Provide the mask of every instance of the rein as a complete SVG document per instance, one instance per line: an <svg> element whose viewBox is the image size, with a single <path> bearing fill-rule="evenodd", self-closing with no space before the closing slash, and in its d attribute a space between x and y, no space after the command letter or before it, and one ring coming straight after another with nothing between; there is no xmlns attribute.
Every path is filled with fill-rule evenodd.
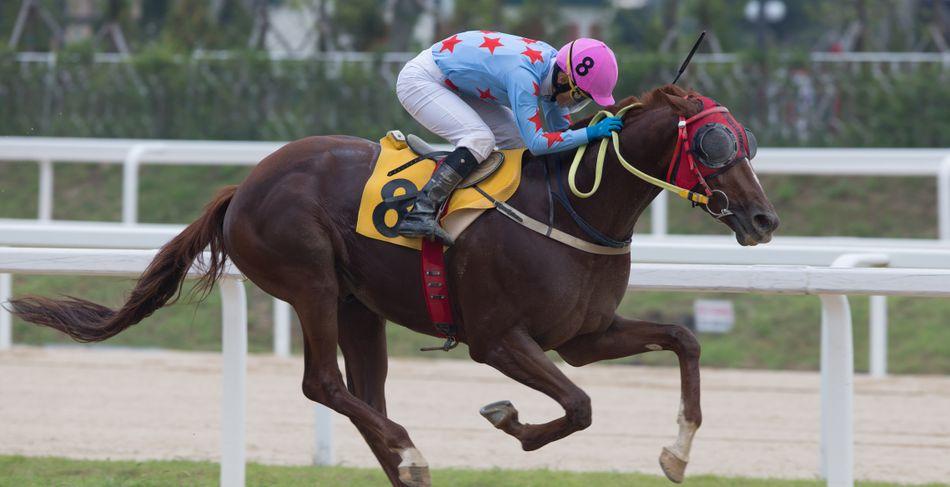
<svg viewBox="0 0 950 487"><path fill-rule="evenodd" d="M672 192L680 197L698 204L709 205L709 196L700 194L654 177L638 169L625 160L620 150L618 132L611 132L611 138L615 152L620 163L628 172L653 185ZM609 144L606 139L602 139L599 146L595 165L594 182L592 188L586 193L578 189L576 183L576 174L587 148L588 143L578 147L571 165L568 176L568 183L573 194L580 198L587 198L596 193L602 181L603 167L607 149ZM629 110L635 108L642 108L643 104L638 102L624 107L614 114L606 110L599 111L589 122L589 126L593 125L608 116L616 116L620 117ZM678 153L682 135L677 140L677 148L674 152L674 156ZM681 120L679 126L681 133L685 128L686 122Z"/></svg>

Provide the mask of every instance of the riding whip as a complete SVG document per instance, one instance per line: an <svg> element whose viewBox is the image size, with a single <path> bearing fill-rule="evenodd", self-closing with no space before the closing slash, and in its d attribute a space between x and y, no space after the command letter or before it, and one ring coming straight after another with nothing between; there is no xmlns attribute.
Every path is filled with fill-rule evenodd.
<svg viewBox="0 0 950 487"><path fill-rule="evenodd" d="M699 37L693 46L688 55L680 67L678 73L675 78L671 84L675 84L684 72L701 43L706 35L706 31L702 31Z"/></svg>

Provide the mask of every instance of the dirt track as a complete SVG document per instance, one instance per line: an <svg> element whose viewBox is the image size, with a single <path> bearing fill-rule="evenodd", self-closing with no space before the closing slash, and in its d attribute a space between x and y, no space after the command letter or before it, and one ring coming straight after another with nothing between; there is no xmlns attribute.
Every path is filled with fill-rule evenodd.
<svg viewBox="0 0 950 487"><path fill-rule="evenodd" d="M0 454L50 455L79 458L186 459L218 459L220 395L220 358L217 354L73 349L18 348L0 354ZM661 474L656 459L661 447L675 439L679 380L676 369L611 366L567 367L565 372L591 395L594 407L592 427L531 453L522 452L514 439L491 427L476 411L482 405L500 399L511 399L527 422L542 422L561 415L559 407L547 398L513 382L488 367L464 361L391 360L388 392L390 416L405 427L432 466L617 470ZM764 477L815 478L819 467L819 376L813 373L718 370L703 369L704 424L697 436L688 472ZM950 470L950 377L901 377L879 380L856 378L856 473L858 478L912 483L947 481ZM248 455L251 461L275 464L308 464L313 450L313 411L299 387L303 360L253 356L249 358ZM335 460L344 465L375 466L376 461L346 418L334 417Z"/></svg>

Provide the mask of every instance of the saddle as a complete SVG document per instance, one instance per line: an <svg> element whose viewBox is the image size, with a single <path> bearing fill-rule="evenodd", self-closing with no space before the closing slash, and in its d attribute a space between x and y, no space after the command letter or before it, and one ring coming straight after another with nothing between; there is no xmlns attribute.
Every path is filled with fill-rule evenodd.
<svg viewBox="0 0 950 487"><path fill-rule="evenodd" d="M459 185L456 189L462 189L471 187L485 180L501 167L505 158L503 153L499 151L494 151L472 171ZM410 150L420 156L442 157L448 154L448 151L439 151L419 137L413 134L406 134L404 139ZM388 133L398 140L404 135L398 131L392 131Z"/></svg>
<svg viewBox="0 0 950 487"><path fill-rule="evenodd" d="M364 187L359 210L356 230L359 235L419 250L422 246L420 238L408 238L398 235L395 229L413 203L416 194L429 180L435 168L436 161L448 152L437 150L414 135L405 136L395 129L379 140L380 153L375 163L372 174ZM524 149L494 151L491 156L474 170L451 195L442 214L441 225L453 238L457 237L487 209L495 208L493 201L506 201L514 194L521 180L521 165Z"/></svg>

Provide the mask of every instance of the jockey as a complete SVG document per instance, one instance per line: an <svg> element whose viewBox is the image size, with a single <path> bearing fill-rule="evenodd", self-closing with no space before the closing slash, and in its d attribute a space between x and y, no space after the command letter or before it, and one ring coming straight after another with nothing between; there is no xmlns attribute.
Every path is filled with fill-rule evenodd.
<svg viewBox="0 0 950 487"><path fill-rule="evenodd" d="M542 41L490 31L470 31L454 35L432 46L407 63L399 73L396 85L397 97L408 112L427 129L452 143L455 148L438 167L431 179L420 191L412 209L397 227L397 232L402 236L438 238L448 245L452 244L451 237L437 224L436 214L456 186L497 147L504 149L526 147L536 155L568 150L607 136L622 126L619 117L609 117L589 127L569 131L570 114L579 111L592 99L600 106L614 105L612 93L618 77L618 67L613 51L602 41L581 37L557 50Z"/></svg>

